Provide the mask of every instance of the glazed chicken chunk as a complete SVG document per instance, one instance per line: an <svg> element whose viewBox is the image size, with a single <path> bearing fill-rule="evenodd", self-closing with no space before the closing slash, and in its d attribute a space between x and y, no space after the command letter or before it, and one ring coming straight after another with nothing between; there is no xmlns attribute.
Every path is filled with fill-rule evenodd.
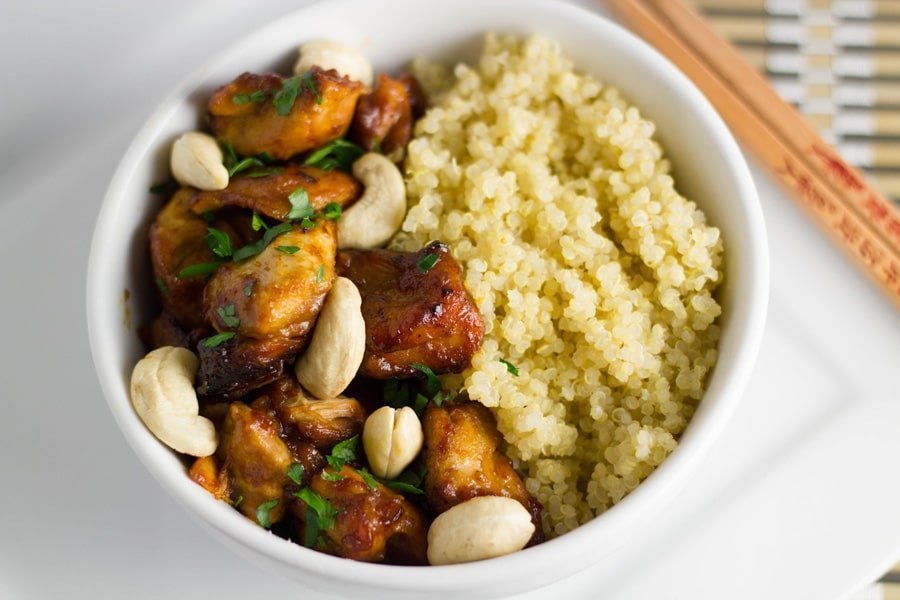
<svg viewBox="0 0 900 600"><path fill-rule="evenodd" d="M421 115L424 110L424 97L417 81L409 73L396 79L380 74L373 92L360 96L350 133L350 137L367 151L380 151L389 155L404 148L411 137L413 120Z"/></svg>
<svg viewBox="0 0 900 600"><path fill-rule="evenodd" d="M208 102L211 130L215 136L230 143L238 155L251 156L267 153L274 158L284 160L308 150L316 148L345 134L350 125L357 100L362 90L362 84L342 76L335 71L313 67L308 73L287 79L273 74L261 75L246 73L214 92Z"/></svg>
<svg viewBox="0 0 900 600"><path fill-rule="evenodd" d="M366 414L360 402L353 398L341 397L323 400L308 397L300 385L293 376L288 375L271 384L266 390L273 408L284 425L295 429L298 437L321 449L330 448L341 441L361 433Z"/></svg>
<svg viewBox="0 0 900 600"><path fill-rule="evenodd" d="M428 522L420 510L401 495L376 482L373 490L355 468L345 465L338 473L331 472L331 481L318 474L312 480L310 488L329 503L336 510L333 525L321 531L321 548L328 552L343 557L361 561L378 562L386 561L395 564L426 564L426 537ZM307 515L302 503L298 512L302 522Z"/></svg>
<svg viewBox="0 0 900 600"><path fill-rule="evenodd" d="M252 210L276 220L284 220L292 208L288 197L299 188L305 190L313 210L318 211L330 203L336 203L342 207L361 195L361 185L350 175L337 170L327 171L306 165L288 164L279 171L260 177L235 177L224 190L198 192L191 203L192 210L197 214L220 209L227 206L234 206Z"/></svg>
<svg viewBox="0 0 900 600"><path fill-rule="evenodd" d="M476 496L505 496L519 501L530 513L538 534L541 530L540 513L541 505L526 489L522 480L513 468L511 461L499 449L502 438L492 414L488 408L475 401L444 403L439 407L430 402L425 412L423 424L425 443L424 459L427 470L423 488L429 503L439 513Z"/></svg>
<svg viewBox="0 0 900 600"><path fill-rule="evenodd" d="M469 365L473 354L480 346L484 332L483 319L462 281L460 266L443 243L433 242L418 252L410 253L381 250L349 250L338 253L338 274L351 279L362 295L362 312L366 325L366 352L359 373L364 376L379 379L411 377L418 373L412 364L423 364L436 373L459 372Z"/></svg>

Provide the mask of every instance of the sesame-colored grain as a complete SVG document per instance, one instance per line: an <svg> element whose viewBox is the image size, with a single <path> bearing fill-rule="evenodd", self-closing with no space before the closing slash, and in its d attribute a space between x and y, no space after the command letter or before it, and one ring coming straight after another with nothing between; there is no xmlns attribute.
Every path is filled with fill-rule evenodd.
<svg viewBox="0 0 900 600"><path fill-rule="evenodd" d="M410 209L392 247L414 251L434 239L445 240L465 270L465 283L486 319L485 343L462 376L445 376L445 384L465 388L471 398L492 408L507 444L507 451L526 476L526 486L544 504L543 525L548 536L559 535L596 516L629 493L670 454L701 397L708 374L715 362L721 309L713 293L720 281L723 247L719 230L707 224L703 212L676 191L662 148L653 138L655 127L614 88L575 71L554 43L538 36L525 40L488 34L478 67L458 65L453 71L419 60L413 66L434 104L417 124L405 165ZM518 366L518 378L507 371L500 358Z"/></svg>

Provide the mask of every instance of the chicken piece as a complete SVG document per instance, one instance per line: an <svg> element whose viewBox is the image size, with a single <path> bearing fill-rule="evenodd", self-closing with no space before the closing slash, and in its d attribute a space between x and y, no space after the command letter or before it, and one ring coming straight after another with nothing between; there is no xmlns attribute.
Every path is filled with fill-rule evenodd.
<svg viewBox="0 0 900 600"><path fill-rule="evenodd" d="M418 373L413 364L424 364L437 373L458 372L469 366L472 356L482 344L484 325L482 317L462 282L460 266L450 254L447 246L438 242L433 242L415 254L382 250L347 250L338 255L338 272L356 285L362 297L362 312L366 325L366 352L359 372L362 376L380 379L412 377ZM434 257L437 261L429 268L422 270Z"/></svg>
<svg viewBox="0 0 900 600"><path fill-rule="evenodd" d="M321 449L329 449L338 442L361 433L366 414L361 404L355 399L341 396L333 399L320 400L308 397L300 385L293 376L288 375L272 383L266 390L274 409L285 427L295 429L299 439L306 441Z"/></svg>
<svg viewBox="0 0 900 600"><path fill-rule="evenodd" d="M220 467L217 460L213 455L196 459L189 470L189 478L196 483L205 489L218 500L225 500L231 503L231 490L227 468L224 466Z"/></svg>
<svg viewBox="0 0 900 600"><path fill-rule="evenodd" d="M376 482L373 490L355 468L345 465L338 474L342 477L336 481L327 481L320 473L313 477L310 488L328 502L337 512L333 525L320 531L323 550L342 557L360 561L426 565L426 534L429 523L421 511L401 495ZM307 516L304 502L298 500L299 509L296 513L304 527Z"/></svg>
<svg viewBox="0 0 900 600"><path fill-rule="evenodd" d="M388 154L405 147L411 136L413 119L410 93L410 89L402 81L380 74L374 89L371 93L362 95L358 102L351 127L350 138L367 151L378 151Z"/></svg>
<svg viewBox="0 0 900 600"><path fill-rule="evenodd" d="M287 473L290 466L295 460L281 436L281 426L272 412L258 406L251 407L235 401L231 405L220 432L220 440L217 452L218 458L228 465L234 496L243 499L237 507L245 516L255 521L258 507L264 503L278 499L278 504L269 511L269 520L273 524L281 520L285 514L284 487L290 482Z"/></svg>
<svg viewBox="0 0 900 600"><path fill-rule="evenodd" d="M179 278L179 273L186 267L197 264L214 262L215 258L204 240L209 224L189 209L196 190L189 188L180 188L158 214L150 229L150 249L153 271L160 290L160 299L164 309L173 316L186 329L200 328L207 324L202 312L202 292L205 282L203 277Z"/></svg>
<svg viewBox="0 0 900 600"><path fill-rule="evenodd" d="M239 399L254 390L275 381L284 373L286 363L291 362L302 348L303 340L276 338L257 340L237 337L211 348L202 342L197 345L200 364L196 384L198 394L207 401L219 401Z"/></svg>
<svg viewBox="0 0 900 600"><path fill-rule="evenodd" d="M430 402L423 419L424 441L424 459L427 470L422 487L430 505L439 513L474 497L490 495L508 497L518 501L530 512L538 535L541 530L540 504L527 490L508 457L498 450L502 441L494 417L488 408L476 402L444 402L440 407Z"/></svg>
<svg viewBox="0 0 900 600"><path fill-rule="evenodd" d="M314 67L304 75L286 79L274 74L260 75L245 73L214 92L208 102L211 130L215 136L230 143L239 155L250 156L266 153L277 159L287 159L304 151L318 147L344 135L350 125L357 100L363 88L362 84L339 75L335 70L324 70ZM278 114L279 106L284 114Z"/></svg>
<svg viewBox="0 0 900 600"><path fill-rule="evenodd" d="M351 176L340 171L324 171L314 167L292 164L288 164L281 171L261 177L235 177L224 190L199 192L194 198L192 209L196 214L219 209L226 206L236 206L253 210L261 214L277 220L285 220L292 207L288 197L297 189L302 188L306 191L312 208L317 211L330 203L336 203L343 206L359 197L363 187Z"/></svg>
<svg viewBox="0 0 900 600"><path fill-rule="evenodd" d="M203 304L206 317L218 331L234 331L241 336L255 339L282 338L303 341L310 331L335 277L336 227L333 221L323 221L308 232L296 227L276 238L257 255L240 261L223 264L210 278L203 292Z"/></svg>
<svg viewBox="0 0 900 600"><path fill-rule="evenodd" d="M419 82L411 73L405 72L397 77L398 81L405 86L409 98L412 115L414 121L420 118L425 113L427 106L427 100Z"/></svg>

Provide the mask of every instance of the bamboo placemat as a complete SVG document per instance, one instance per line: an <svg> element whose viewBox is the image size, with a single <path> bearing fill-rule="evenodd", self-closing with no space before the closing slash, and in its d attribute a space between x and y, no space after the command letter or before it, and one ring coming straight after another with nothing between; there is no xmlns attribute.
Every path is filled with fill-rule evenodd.
<svg viewBox="0 0 900 600"><path fill-rule="evenodd" d="M795 105L840 152L848 162L857 167L887 196L900 204L900 0L695 0L696 5L704 12L718 32L736 44L757 68L765 74L785 100Z"/></svg>

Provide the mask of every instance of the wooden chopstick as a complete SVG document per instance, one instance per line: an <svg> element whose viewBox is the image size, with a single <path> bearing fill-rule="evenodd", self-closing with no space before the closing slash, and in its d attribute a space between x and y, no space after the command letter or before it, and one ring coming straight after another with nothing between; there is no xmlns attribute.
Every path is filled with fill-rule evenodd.
<svg viewBox="0 0 900 600"><path fill-rule="evenodd" d="M703 19L678 0L607 0L606 5L633 29L675 63L704 93L736 135L771 170L786 189L845 252L880 288L896 306L900 309L900 213L854 169L845 162L792 107L782 101L764 78L727 42L716 34ZM687 32L683 28L688 22L691 27Z"/></svg>

